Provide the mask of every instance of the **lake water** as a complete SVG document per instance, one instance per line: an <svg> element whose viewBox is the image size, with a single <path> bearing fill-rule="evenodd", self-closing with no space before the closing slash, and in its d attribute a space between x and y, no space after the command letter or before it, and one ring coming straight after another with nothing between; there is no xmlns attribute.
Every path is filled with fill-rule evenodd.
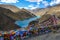
<svg viewBox="0 0 60 40"><path fill-rule="evenodd" d="M23 28L24 28L28 26L30 22L38 19L39 17L40 19L40 16L36 16L38 17L35 17L23 20L23 21L18 20L14 23Z"/></svg>

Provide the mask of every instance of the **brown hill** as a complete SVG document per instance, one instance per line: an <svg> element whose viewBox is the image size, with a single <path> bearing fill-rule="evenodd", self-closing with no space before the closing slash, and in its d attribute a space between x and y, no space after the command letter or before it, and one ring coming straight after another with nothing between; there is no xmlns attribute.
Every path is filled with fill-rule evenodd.
<svg viewBox="0 0 60 40"><path fill-rule="evenodd" d="M43 9L38 8L40 9L36 9L29 11L31 12L35 15L38 16L42 16L46 13L48 13L46 12L50 9L49 8Z"/></svg>
<svg viewBox="0 0 60 40"><path fill-rule="evenodd" d="M4 4L0 4L0 7L2 7L10 10L14 13L7 13L9 12L5 13L6 15L11 17L16 20L23 20L29 18L36 16L34 15L30 12L25 9L20 9L15 6L11 5ZM5 10L4 9L4 11L5 11Z"/></svg>
<svg viewBox="0 0 60 40"><path fill-rule="evenodd" d="M10 5L8 6L6 5L2 5L0 8L0 31L7 31L16 29L21 28L15 24L15 21L18 20L23 20L28 18L35 17L35 15L31 14L30 13L30 12L24 9L18 9L20 11L16 12L13 11L16 10L15 8L13 8L14 10L12 11L11 9L7 8L8 7L10 7ZM13 7L15 7L16 6L11 6ZM6 6L6 8L4 8L5 6ZM3 6L3 7L2 7L2 6Z"/></svg>
<svg viewBox="0 0 60 40"><path fill-rule="evenodd" d="M36 11L34 14L38 16L42 16L46 14L54 15L52 14L54 14L58 16L60 15L60 3L59 5L51 6L47 8L39 9L41 10L37 9L39 10L35 9Z"/></svg>
<svg viewBox="0 0 60 40"><path fill-rule="evenodd" d="M16 19L14 19L9 16L8 17L9 13L13 13L11 10L0 7L0 31L7 31L16 29L20 28L18 26L14 24L15 20ZM7 14L7 15L6 16L6 14Z"/></svg>
<svg viewBox="0 0 60 40"><path fill-rule="evenodd" d="M9 9L15 13L20 11L20 9L15 6L7 4L0 4L0 8L1 7L8 9Z"/></svg>
<svg viewBox="0 0 60 40"><path fill-rule="evenodd" d="M59 17L60 17L60 5L55 5L57 6L50 7L48 12L46 13L51 15L55 15Z"/></svg>
<svg viewBox="0 0 60 40"><path fill-rule="evenodd" d="M60 25L60 5L55 5L57 6L50 7L43 9L42 9L38 12L36 13L40 15L38 16L42 16L41 17L39 20L39 21L45 23L43 21L47 22L44 20L48 20L52 15L55 15L56 16L58 20L56 21L58 21L57 24Z"/></svg>
<svg viewBox="0 0 60 40"><path fill-rule="evenodd" d="M41 17L39 20L40 23L44 21L45 21L51 17L51 16L52 15L46 14L42 16Z"/></svg>

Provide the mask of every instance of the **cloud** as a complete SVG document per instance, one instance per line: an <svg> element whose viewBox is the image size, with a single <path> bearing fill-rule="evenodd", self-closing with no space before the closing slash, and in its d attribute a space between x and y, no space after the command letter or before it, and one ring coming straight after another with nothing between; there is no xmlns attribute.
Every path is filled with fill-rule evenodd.
<svg viewBox="0 0 60 40"><path fill-rule="evenodd" d="M26 7L21 7L23 8L32 10L33 9L39 8L41 3L45 6L43 7L46 7L50 5L51 6L58 4L60 4L60 0L51 0L51 2L49 2L45 0L25 0L31 2L36 2L38 4L36 5L31 4Z"/></svg>
<svg viewBox="0 0 60 40"><path fill-rule="evenodd" d="M42 0L27 0L25 1L32 2L37 2L38 6L40 3L40 2L44 1Z"/></svg>
<svg viewBox="0 0 60 40"><path fill-rule="evenodd" d="M27 0L25 1L33 2L37 2L37 6L39 6L42 2L46 8L48 6L50 5L51 6L55 5L60 4L60 0L51 0L51 2L47 2L46 0ZM40 2L41 2L41 3L40 4Z"/></svg>
<svg viewBox="0 0 60 40"><path fill-rule="evenodd" d="M44 0L27 0L25 1L32 2L36 2L38 4L34 6L32 5L27 6L32 9L34 9L38 7L39 7L41 1L42 2Z"/></svg>
<svg viewBox="0 0 60 40"><path fill-rule="evenodd" d="M50 4L46 1L41 2L43 3L45 7L46 7Z"/></svg>
<svg viewBox="0 0 60 40"><path fill-rule="evenodd" d="M54 0L56 4L60 4L60 0Z"/></svg>
<svg viewBox="0 0 60 40"><path fill-rule="evenodd" d="M25 1L34 2L40 2L44 0L27 0Z"/></svg>
<svg viewBox="0 0 60 40"><path fill-rule="evenodd" d="M50 4L50 6L57 5L55 4L60 4L60 0L52 0Z"/></svg>
<svg viewBox="0 0 60 40"><path fill-rule="evenodd" d="M26 7L19 7L21 10L22 8L32 10L38 8L38 6L36 4L35 6L32 4L31 4Z"/></svg>
<svg viewBox="0 0 60 40"><path fill-rule="evenodd" d="M48 5L49 5L47 1L45 0L27 0L25 1L33 2L37 2L37 4L35 8L38 6L38 8L41 3L43 3L46 8Z"/></svg>
<svg viewBox="0 0 60 40"><path fill-rule="evenodd" d="M16 3L20 1L16 0L0 0L0 2L9 3Z"/></svg>
<svg viewBox="0 0 60 40"><path fill-rule="evenodd" d="M39 7L36 5L35 6L31 4L32 5L28 5L28 8L32 9L30 10L35 9Z"/></svg>
<svg viewBox="0 0 60 40"><path fill-rule="evenodd" d="M49 5L47 1L39 0L27 0L25 1L33 2L37 2L37 4L35 5L31 4L26 7L19 7L22 8L28 9L32 10L40 7L40 2L42 2L46 8L48 5Z"/></svg>

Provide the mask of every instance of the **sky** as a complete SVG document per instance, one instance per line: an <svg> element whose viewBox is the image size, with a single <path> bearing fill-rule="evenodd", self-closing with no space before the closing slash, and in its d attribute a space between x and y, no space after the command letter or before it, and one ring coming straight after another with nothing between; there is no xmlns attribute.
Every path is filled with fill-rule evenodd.
<svg viewBox="0 0 60 40"><path fill-rule="evenodd" d="M7 4L14 5L20 8L31 9L41 8L45 8L49 6L53 6L59 4L60 4L60 0L0 0L0 4Z"/></svg>

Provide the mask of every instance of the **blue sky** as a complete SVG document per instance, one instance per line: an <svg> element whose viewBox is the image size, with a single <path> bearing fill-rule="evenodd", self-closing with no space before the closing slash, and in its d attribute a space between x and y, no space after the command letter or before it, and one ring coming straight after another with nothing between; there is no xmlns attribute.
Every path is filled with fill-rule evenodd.
<svg viewBox="0 0 60 40"><path fill-rule="evenodd" d="M14 5L20 8L30 9L41 8L46 8L47 6L51 6L55 5L60 4L60 0L0 0L0 4L9 4Z"/></svg>

